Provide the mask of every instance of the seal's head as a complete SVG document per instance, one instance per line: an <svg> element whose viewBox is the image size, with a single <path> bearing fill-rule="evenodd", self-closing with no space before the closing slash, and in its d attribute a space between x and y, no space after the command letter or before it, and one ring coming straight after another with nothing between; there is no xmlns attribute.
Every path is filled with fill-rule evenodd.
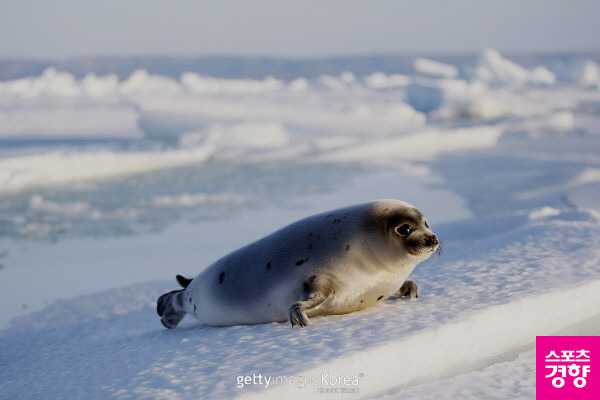
<svg viewBox="0 0 600 400"><path fill-rule="evenodd" d="M417 263L426 259L438 249L440 243L437 237L431 230L428 223L422 213L415 207L407 203L394 200L385 200L374 203L371 213L372 219L371 223L376 225L379 232L383 234L386 238L387 245L393 253L400 257L407 257L413 259Z"/></svg>

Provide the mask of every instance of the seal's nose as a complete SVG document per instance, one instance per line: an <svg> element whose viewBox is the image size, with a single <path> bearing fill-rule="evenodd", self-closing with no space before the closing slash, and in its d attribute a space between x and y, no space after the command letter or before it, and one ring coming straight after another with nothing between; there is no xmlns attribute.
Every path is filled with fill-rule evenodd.
<svg viewBox="0 0 600 400"><path fill-rule="evenodd" d="M433 234L431 235L426 236L425 241L425 245L431 247L439 245L439 241L436 235Z"/></svg>

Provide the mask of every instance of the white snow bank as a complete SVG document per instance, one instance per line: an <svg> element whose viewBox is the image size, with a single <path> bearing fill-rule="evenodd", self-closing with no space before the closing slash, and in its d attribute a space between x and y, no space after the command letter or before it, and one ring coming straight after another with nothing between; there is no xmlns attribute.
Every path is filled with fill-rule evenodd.
<svg viewBox="0 0 600 400"><path fill-rule="evenodd" d="M55 214L67 214L71 215L84 213L90 211L90 204L85 202L74 202L60 203L44 199L41 195L33 195L30 200L29 206L32 211L40 211Z"/></svg>
<svg viewBox="0 0 600 400"><path fill-rule="evenodd" d="M216 147L237 147L257 149L263 149L283 147L290 143L290 138L289 134L283 125L278 122L263 122L248 121L230 125L216 124L211 125L203 131L186 133L182 135L179 142L184 147L193 147L199 144L209 143Z"/></svg>
<svg viewBox="0 0 600 400"><path fill-rule="evenodd" d="M494 109L489 106L481 107L482 102L491 103L488 87L485 83L479 81L473 82L467 82L463 80L453 79L443 79L441 80L416 80L406 87L408 103L418 111L429 112L438 110L442 107L446 111L439 111L438 115L446 114L444 118L451 118L454 114L461 116L484 118L493 118L502 115L506 113L506 109L500 105L496 105Z"/></svg>
<svg viewBox="0 0 600 400"><path fill-rule="evenodd" d="M589 186L586 192L591 189L592 193L594 192L594 188L596 184L600 183L600 169L593 167L587 167L577 176L562 184L533 189L519 193L517 196L522 199L529 199L540 196L547 195L551 193L560 192L564 193L568 196L583 187ZM585 199L588 208L590 204L596 203L591 208L596 208L600 207L600 204L597 200L591 203ZM596 199L600 199L600 197L596 197Z"/></svg>
<svg viewBox="0 0 600 400"><path fill-rule="evenodd" d="M599 221L600 221L600 182L581 185L572 190L568 194L568 200L579 209L593 211Z"/></svg>
<svg viewBox="0 0 600 400"><path fill-rule="evenodd" d="M600 222L600 169L591 167L585 169L582 173L567 185L568 191L567 198L571 203L580 209L587 210L593 213Z"/></svg>
<svg viewBox="0 0 600 400"><path fill-rule="evenodd" d="M532 137L540 137L550 132L559 133L563 134L574 130L576 126L575 115L570 111L559 111L557 112L551 112L550 114L535 116L529 118L514 125L513 130L525 132Z"/></svg>
<svg viewBox="0 0 600 400"><path fill-rule="evenodd" d="M557 77L559 81L574 83L584 86L591 86L600 84L600 69L596 62L590 60L578 59L578 60L558 62L554 62L550 67L552 71Z"/></svg>
<svg viewBox="0 0 600 400"><path fill-rule="evenodd" d="M557 216L561 214L560 210L552 207L546 206L538 210L531 211L529 214L529 218L532 219L542 219L554 216Z"/></svg>
<svg viewBox="0 0 600 400"><path fill-rule="evenodd" d="M108 96L114 93L118 90L118 86L119 82L117 74L112 74L104 76L97 76L93 73L87 73L81 82L81 86L84 93L91 97L103 97Z"/></svg>
<svg viewBox="0 0 600 400"><path fill-rule="evenodd" d="M600 168L588 167L576 178L575 178L573 182L580 185L592 183L600 182Z"/></svg>
<svg viewBox="0 0 600 400"><path fill-rule="evenodd" d="M455 376L467 369L478 369L506 360L507 353L532 344L538 332L555 332L572 325L598 316L597 306L600 302L600 279L580 286L566 290L559 296L555 292L519 299L507 304L492 306L460 322L447 324L432 330L424 330L407 337L349 356L337 358L312 369L301 371L296 375L306 377L320 376L325 371L335 371L335 376L355 376L359 368L364 376L359 382L361 397L372 397L388 393L399 392L405 388L442 377ZM303 398L303 393L288 385L265 390L255 395L241 396L243 400L258 399ZM534 374L528 381L529 391L535 380ZM541 316L552 309L552 319Z"/></svg>
<svg viewBox="0 0 600 400"><path fill-rule="evenodd" d="M225 96L221 97L203 96L170 96L146 98L142 97L136 98L136 102L144 112L150 115L160 114L177 116L181 118L192 117L198 120L239 121L277 121L286 127L306 132L318 132L324 135L336 134L374 136L383 135L425 125L427 117L423 113L415 110L409 105L395 98L384 101L373 101L358 99L348 96L337 97L333 93L310 90L299 97L298 93L277 93L277 96L264 98L259 101L255 98L245 98L241 96Z"/></svg>
<svg viewBox="0 0 600 400"><path fill-rule="evenodd" d="M24 78L12 81L4 82L0 81L0 100L9 99L13 97L30 98L35 98L48 96L57 97L76 97L85 94L80 85L72 74L65 72L59 72L53 67L46 69L39 77ZM103 86L113 86L113 78L107 78Z"/></svg>
<svg viewBox="0 0 600 400"><path fill-rule="evenodd" d="M106 151L84 152L73 153L63 152L51 152L43 154L4 158L0 159L0 191L5 192L14 192L35 187L41 187L93 180L100 180L133 174L179 167L191 164L201 163L207 160L214 152L211 146L159 151L122 152Z"/></svg>
<svg viewBox="0 0 600 400"><path fill-rule="evenodd" d="M535 349L519 354L516 360L494 364L481 370L437 380L420 385L410 386L401 392L402 400L447 399L476 400L534 399L536 390L535 385ZM378 400L392 400L398 398L398 392L378 398Z"/></svg>
<svg viewBox="0 0 600 400"><path fill-rule="evenodd" d="M447 64L424 58L420 57L414 60L414 69L420 74L440 78L453 79L457 77L459 73L458 68L452 65Z"/></svg>
<svg viewBox="0 0 600 400"><path fill-rule="evenodd" d="M381 162L405 160L424 160L431 159L442 154L459 153L479 149L489 148L495 145L502 134L502 130L498 127L486 126L472 128L464 128L448 130L429 129L395 137L376 140L323 153L315 158L316 161L334 162L351 161Z"/></svg>
<svg viewBox="0 0 600 400"><path fill-rule="evenodd" d="M345 90L355 84L357 80L355 75L351 72L347 71L344 71L337 76L327 75L323 75L317 78L317 84L330 90L335 91L340 91Z"/></svg>
<svg viewBox="0 0 600 400"><path fill-rule="evenodd" d="M305 78L301 77L295 79L288 84L288 89L292 92L302 92L307 90L309 86L309 81Z"/></svg>
<svg viewBox="0 0 600 400"><path fill-rule="evenodd" d="M388 88L401 87L409 85L413 81L409 76L400 74L386 74L382 72L377 72L370 75L365 78L365 85L372 89L383 89Z"/></svg>
<svg viewBox="0 0 600 400"><path fill-rule="evenodd" d="M182 91L182 88L179 82L165 76L150 74L145 70L135 70L128 79L118 85L118 91L123 94L127 95L138 94L150 94L154 93L163 95L170 94L174 94Z"/></svg>
<svg viewBox="0 0 600 400"><path fill-rule="evenodd" d="M45 70L40 76L24 78L10 81L0 81L0 102L17 99L62 98L95 98L136 95L189 93L203 95L220 93L229 94L259 93L279 90L285 87L283 82L272 77L267 77L263 80L243 79L226 79L204 76L194 73L183 73L179 81L165 76L149 73L145 70L136 70L124 81L119 82L117 75L113 74L99 77L92 73L87 74L83 79L76 79L72 73L58 71L52 67Z"/></svg>
<svg viewBox="0 0 600 400"><path fill-rule="evenodd" d="M481 80L496 85L518 85L528 83L550 85L556 83L556 76L544 66L538 66L531 71L505 58L496 50L487 47L480 53L479 58L471 74L472 78Z"/></svg>
<svg viewBox="0 0 600 400"><path fill-rule="evenodd" d="M184 193L177 195L166 195L153 197L150 202L151 205L155 207L173 208L188 207L193 207L197 205L209 202L213 202L223 204L227 203L236 204L241 204L246 200L242 195L228 194L219 194L197 193Z"/></svg>
<svg viewBox="0 0 600 400"><path fill-rule="evenodd" d="M180 79L182 86L191 93L200 94L225 93L257 93L274 91L282 89L284 85L282 81L271 77L266 77L263 81L248 79L228 79L216 78L208 76L204 76L194 73L183 73ZM301 82L295 82L293 86L293 90L300 90Z"/></svg>
<svg viewBox="0 0 600 400"><path fill-rule="evenodd" d="M0 100L7 100L17 98L26 99L49 98L64 98L103 97L113 95L140 93L175 93L181 91L182 87L177 81L163 76L151 74L144 70L136 70L124 82L119 82L116 74L99 77L92 73L87 74L83 79L77 80L73 74L66 72L58 71L54 68L50 67L37 77L24 78L12 81L0 82Z"/></svg>
<svg viewBox="0 0 600 400"><path fill-rule="evenodd" d="M5 107L0 108L0 138L48 138L53 139L76 138L101 138L105 139L116 138L140 139L144 136L138 125L138 111L130 105L122 104L115 105L109 104L68 104L57 102L46 105Z"/></svg>

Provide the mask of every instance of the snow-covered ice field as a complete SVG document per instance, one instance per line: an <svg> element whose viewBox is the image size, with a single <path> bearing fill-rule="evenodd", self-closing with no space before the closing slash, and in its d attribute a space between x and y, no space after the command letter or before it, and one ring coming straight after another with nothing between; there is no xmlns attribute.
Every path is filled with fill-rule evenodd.
<svg viewBox="0 0 600 400"><path fill-rule="evenodd" d="M89 74L82 78L51 68L39 75L0 83L0 399L167 399L232 398L533 399L535 395L535 336L556 334L600 335L600 69L595 61L579 57L558 58L526 68L487 48L472 63L451 65L426 58L415 58L412 73L355 75L352 71L312 78L225 79L188 72L175 79L138 70L125 79ZM187 317L177 330L164 330L154 309L158 295L176 288L175 275L193 276L221 256L288 223L317 212L379 198L397 198L417 205L443 243L443 255L420 264L410 277L419 283L419 299L391 298L370 309L353 314L315 319L307 329L292 329L287 323L217 328L204 326Z"/></svg>

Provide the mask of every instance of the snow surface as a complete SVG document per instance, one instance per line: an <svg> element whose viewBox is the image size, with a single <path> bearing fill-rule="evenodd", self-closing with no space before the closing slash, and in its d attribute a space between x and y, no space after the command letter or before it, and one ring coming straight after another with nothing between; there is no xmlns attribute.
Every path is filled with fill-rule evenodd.
<svg viewBox="0 0 600 400"><path fill-rule="evenodd" d="M523 399L535 397L535 336L555 334L600 335L600 84L597 64L585 59L568 64L558 60L528 69L487 48L473 65L451 65L424 58L415 59L413 75L377 73L358 77L352 71L311 79L300 76L288 82L269 77L262 80L212 78L189 72L176 79L137 71L127 79L89 74L81 79L51 68L39 76L0 83L0 341L0 398L105 399L290 398ZM308 214L378 198L398 198L419 206L443 243L443 256L420 264L410 277L419 283L419 299L391 298L371 309L347 315L314 319L307 329L293 329L287 324L211 328L186 318L178 330L164 330L154 309L157 296L176 287L175 274L193 276L218 257Z"/></svg>

